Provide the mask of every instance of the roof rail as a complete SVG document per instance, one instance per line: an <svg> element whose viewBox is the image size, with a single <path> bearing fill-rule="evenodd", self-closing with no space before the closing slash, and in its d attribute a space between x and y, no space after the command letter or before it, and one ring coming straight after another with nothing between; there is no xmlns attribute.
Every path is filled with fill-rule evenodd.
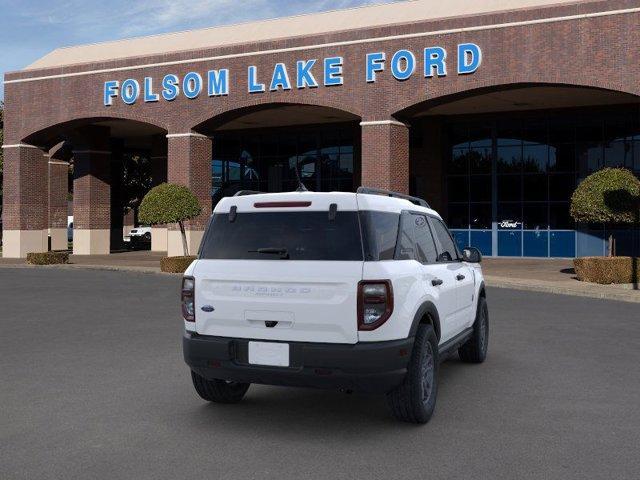
<svg viewBox="0 0 640 480"><path fill-rule="evenodd" d="M407 200L417 205L427 208L431 208L429 204L425 200L418 197L408 195L397 192L387 190L367 187L362 186L357 188L357 193L362 194L369 194L385 196Z"/></svg>
<svg viewBox="0 0 640 480"><path fill-rule="evenodd" d="M232 195L235 197L260 194L266 193L265 192L249 190L241 190Z"/></svg>

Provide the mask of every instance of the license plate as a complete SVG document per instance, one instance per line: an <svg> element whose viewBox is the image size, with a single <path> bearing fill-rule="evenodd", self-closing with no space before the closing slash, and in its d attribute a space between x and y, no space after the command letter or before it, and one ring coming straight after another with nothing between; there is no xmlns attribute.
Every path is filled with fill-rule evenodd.
<svg viewBox="0 0 640 480"><path fill-rule="evenodd" d="M249 364L284 367L289 367L289 344L285 343L261 342L256 342L250 341L248 346Z"/></svg>

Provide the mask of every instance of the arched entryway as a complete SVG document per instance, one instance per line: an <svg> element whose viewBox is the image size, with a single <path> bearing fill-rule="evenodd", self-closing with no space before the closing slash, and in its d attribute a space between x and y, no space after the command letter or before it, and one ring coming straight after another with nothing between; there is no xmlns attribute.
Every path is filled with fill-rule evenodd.
<svg viewBox="0 0 640 480"><path fill-rule="evenodd" d="M5 242L4 256L24 257L29 251L66 250L71 241L74 254L107 254L125 247L123 236L128 225L125 219L126 211L135 211L142 197L152 185L165 181L167 177L167 149L166 130L145 122L114 118L86 118L52 125L26 136L21 142L6 148L5 176L8 180L5 204L6 231L10 233ZM37 188L20 188L25 169L29 170L31 176L38 179ZM72 220L72 233L67 232ZM66 207L72 201L73 208Z"/></svg>
<svg viewBox="0 0 640 480"><path fill-rule="evenodd" d="M592 172L604 167L625 167L640 173L640 99L634 95L606 90L560 85L524 85L520 84L485 89L427 101L398 113L411 127L410 143L411 193L425 197L445 217L461 245L475 245L486 255L524 257L567 257L604 254L606 234L602 225L575 225L569 214L570 197L578 182ZM632 230L620 227L621 252L631 253L639 237Z"/></svg>
<svg viewBox="0 0 640 480"><path fill-rule="evenodd" d="M194 131L212 138L212 200L214 205L221 198L245 189L269 192L292 191L298 187L298 177L308 190L321 191L353 191L360 183L360 117L331 107L294 104L268 104L235 110L206 121L196 127Z"/></svg>

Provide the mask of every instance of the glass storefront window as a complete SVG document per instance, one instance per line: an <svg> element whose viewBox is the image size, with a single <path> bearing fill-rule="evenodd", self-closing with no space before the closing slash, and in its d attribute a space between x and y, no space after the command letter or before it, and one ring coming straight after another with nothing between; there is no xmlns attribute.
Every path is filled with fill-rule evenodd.
<svg viewBox="0 0 640 480"><path fill-rule="evenodd" d="M523 175L523 199L526 201L548 201L548 176L541 174Z"/></svg>
<svg viewBox="0 0 640 480"><path fill-rule="evenodd" d="M447 189L447 193L448 197L451 202L467 202L469 199L469 177L465 176L452 176L448 178Z"/></svg>
<svg viewBox="0 0 640 480"><path fill-rule="evenodd" d="M498 146L497 153L498 153L497 162L498 162L497 167L498 173L520 173L522 169L522 145L511 145L509 146Z"/></svg>
<svg viewBox="0 0 640 480"><path fill-rule="evenodd" d="M524 172L535 173L545 173L547 169L549 149L548 145L544 144L540 145L524 145L523 150L523 168Z"/></svg>
<svg viewBox="0 0 640 480"><path fill-rule="evenodd" d="M282 129L221 132L216 135L213 143L212 180L212 201L214 205L224 196L232 195L239 190L246 189L277 192L294 190L297 186L296 166L302 181L308 189L318 191L328 191L335 190L350 191L354 190L354 161L359 132L357 124L342 124L316 128L307 127Z"/></svg>
<svg viewBox="0 0 640 480"><path fill-rule="evenodd" d="M492 202L492 179L491 175L471 175L470 180L470 202Z"/></svg>
<svg viewBox="0 0 640 480"><path fill-rule="evenodd" d="M470 229L491 229L492 225L492 207L491 203L472 203L470 206Z"/></svg>
<svg viewBox="0 0 640 480"><path fill-rule="evenodd" d="M498 175L497 180L497 191L498 201L519 201L522 197L522 187L521 183L522 177L519 175Z"/></svg>

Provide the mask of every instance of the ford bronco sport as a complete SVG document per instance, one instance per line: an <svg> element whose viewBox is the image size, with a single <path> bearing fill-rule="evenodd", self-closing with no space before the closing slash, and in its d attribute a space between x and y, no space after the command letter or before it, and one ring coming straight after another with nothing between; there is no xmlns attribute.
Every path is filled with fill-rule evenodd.
<svg viewBox="0 0 640 480"><path fill-rule="evenodd" d="M488 312L479 251L470 247L460 252L440 216L421 199L385 191L361 188L355 193L324 193L300 192L265 194L244 191L218 202L202 241L198 257L186 271L182 284L182 308L185 330L182 346L196 392L205 400L230 404L242 400L251 383L332 388L341 390L385 393L393 413L399 420L425 424L432 415L436 403L438 363L456 350L463 362L484 362L488 343Z"/></svg>

